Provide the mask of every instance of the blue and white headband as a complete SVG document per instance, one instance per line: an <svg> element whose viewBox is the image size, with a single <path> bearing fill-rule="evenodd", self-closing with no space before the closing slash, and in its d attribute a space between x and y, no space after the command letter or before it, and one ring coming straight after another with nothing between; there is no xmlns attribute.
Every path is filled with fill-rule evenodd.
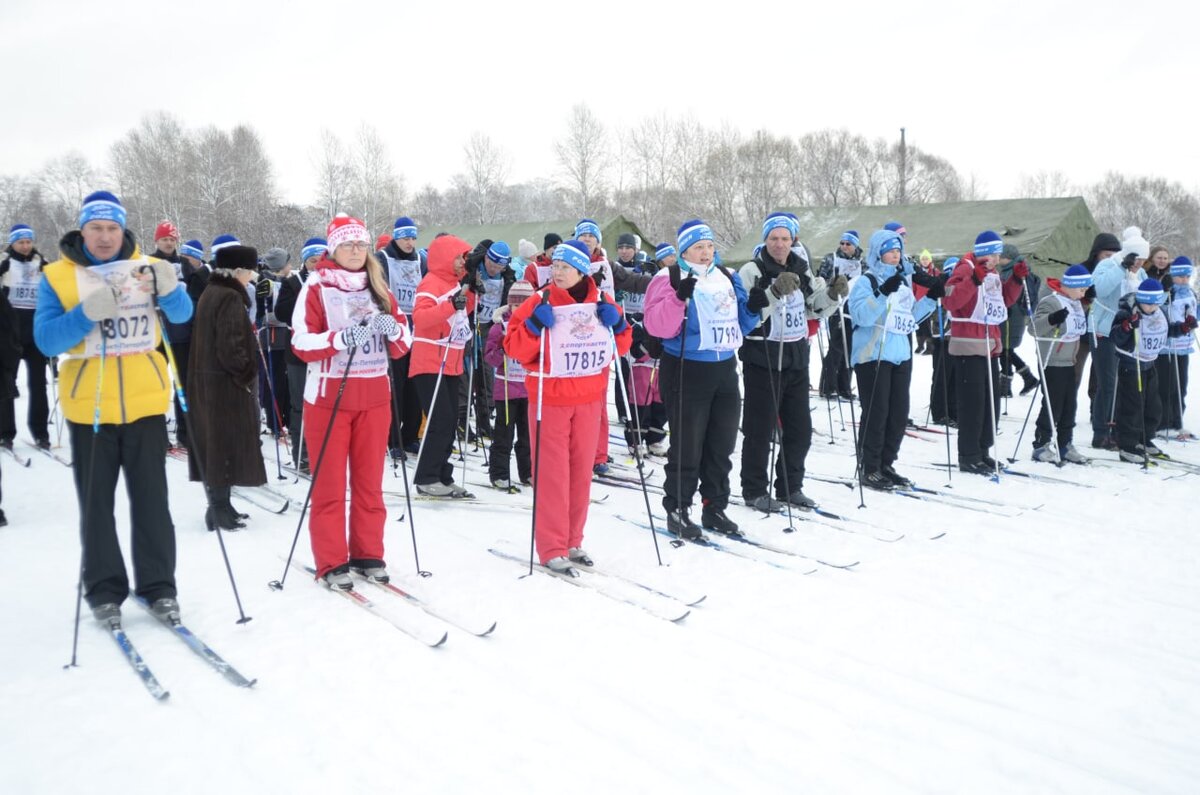
<svg viewBox="0 0 1200 795"><path fill-rule="evenodd" d="M8 242L10 245L20 240L27 239L34 240L34 232L28 225L22 224L16 224L11 227L8 237Z"/></svg>
<svg viewBox="0 0 1200 795"><path fill-rule="evenodd" d="M565 242L555 247L552 257L552 261L561 261L581 272L585 276L590 275L591 269L591 262L589 257L575 245Z"/></svg>
<svg viewBox="0 0 1200 795"><path fill-rule="evenodd" d="M240 241L235 236L228 234L224 234L215 238L210 248L214 259L218 251L227 247L240 245Z"/></svg>
<svg viewBox="0 0 1200 795"><path fill-rule="evenodd" d="M584 234L590 234L596 237L598 242L602 242L602 236L600 228L596 222L590 219L580 219L574 230L574 237L577 238Z"/></svg>
<svg viewBox="0 0 1200 795"><path fill-rule="evenodd" d="M404 216L396 220L393 232L393 239L399 239L410 238L414 239L418 237L418 229L415 223L411 218Z"/></svg>
<svg viewBox="0 0 1200 795"><path fill-rule="evenodd" d="M204 253L202 248L198 247L198 241L189 241L181 245L180 250L180 255L191 257L199 260L203 260Z"/></svg>
<svg viewBox="0 0 1200 795"><path fill-rule="evenodd" d="M1190 259L1185 256L1179 256L1172 262L1169 273L1173 277L1191 277L1193 273L1193 265Z"/></svg>
<svg viewBox="0 0 1200 795"><path fill-rule="evenodd" d="M668 243L661 243L656 248L655 259L660 262L670 256L677 256L677 252L674 246L673 246Z"/></svg>
<svg viewBox="0 0 1200 795"><path fill-rule="evenodd" d="M1004 245L999 235L993 231L987 230L979 235L976 239L973 250L975 257L989 256L993 255L998 256L1002 253Z"/></svg>
<svg viewBox="0 0 1200 795"><path fill-rule="evenodd" d="M789 216L781 214L772 214L765 219L762 228L762 235L764 242L771 231L777 228L785 228L790 234L794 241L799 236L799 227L797 222Z"/></svg>
<svg viewBox="0 0 1200 795"><path fill-rule="evenodd" d="M1093 277L1084 265L1072 265L1065 271L1060 283L1064 288L1081 288L1085 289L1093 285Z"/></svg>
<svg viewBox="0 0 1200 795"><path fill-rule="evenodd" d="M80 228L92 221L113 221L125 229L127 213L124 207L117 201L106 198L95 198L84 203L81 209L79 217L79 224Z"/></svg>
<svg viewBox="0 0 1200 795"><path fill-rule="evenodd" d="M850 242L857 248L861 247L860 242L860 238L855 230L847 230L841 235L840 242Z"/></svg>
<svg viewBox="0 0 1200 795"><path fill-rule="evenodd" d="M681 256L686 252L689 247L703 240L716 242L712 231L708 225L700 222L680 230L677 239L677 249Z"/></svg>
<svg viewBox="0 0 1200 795"><path fill-rule="evenodd" d="M1165 296L1161 283L1154 279L1147 278L1140 284L1136 293L1136 299L1139 304L1156 305L1163 303Z"/></svg>
<svg viewBox="0 0 1200 795"><path fill-rule="evenodd" d="M305 242L301 252L301 263L305 262L313 257L321 257L327 253L327 244L325 240L320 238L311 238Z"/></svg>

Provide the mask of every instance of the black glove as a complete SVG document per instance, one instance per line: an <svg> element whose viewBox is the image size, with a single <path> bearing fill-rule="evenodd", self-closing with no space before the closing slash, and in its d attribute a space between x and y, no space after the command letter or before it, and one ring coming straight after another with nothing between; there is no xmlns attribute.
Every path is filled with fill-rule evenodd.
<svg viewBox="0 0 1200 795"><path fill-rule="evenodd" d="M769 305L769 300L765 289L757 285L748 291L747 310L753 313L760 312Z"/></svg>
<svg viewBox="0 0 1200 795"><path fill-rule="evenodd" d="M604 280L605 276L603 269L601 269L590 275L595 284L598 290L600 289Z"/></svg>
<svg viewBox="0 0 1200 795"><path fill-rule="evenodd" d="M903 272L898 271L882 283L879 287L879 293L883 295L889 295L895 292L900 286L903 280Z"/></svg>
<svg viewBox="0 0 1200 795"><path fill-rule="evenodd" d="M262 298L269 296L272 292L270 280L264 276L259 278L256 284L256 293L257 297Z"/></svg>
<svg viewBox="0 0 1200 795"><path fill-rule="evenodd" d="M913 284L919 286L927 288L932 288L934 283L938 281L938 277L932 275L917 267L912 274L912 280Z"/></svg>
<svg viewBox="0 0 1200 795"><path fill-rule="evenodd" d="M1097 294L1094 286L1089 286L1085 292L1083 298L1083 300L1091 301L1095 300Z"/></svg>
<svg viewBox="0 0 1200 795"><path fill-rule="evenodd" d="M1068 309L1064 307L1048 315L1047 320L1051 326L1058 326L1064 323L1069 313Z"/></svg>
<svg viewBox="0 0 1200 795"><path fill-rule="evenodd" d="M939 300L945 296L945 282L935 277L927 289L927 297L933 300Z"/></svg>
<svg viewBox="0 0 1200 795"><path fill-rule="evenodd" d="M695 277L690 276L687 278L681 279L675 291L678 298L685 303L690 300L694 292L696 284Z"/></svg>
<svg viewBox="0 0 1200 795"><path fill-rule="evenodd" d="M455 310L465 310L467 302L467 297L464 290L461 290L453 297L452 302Z"/></svg>

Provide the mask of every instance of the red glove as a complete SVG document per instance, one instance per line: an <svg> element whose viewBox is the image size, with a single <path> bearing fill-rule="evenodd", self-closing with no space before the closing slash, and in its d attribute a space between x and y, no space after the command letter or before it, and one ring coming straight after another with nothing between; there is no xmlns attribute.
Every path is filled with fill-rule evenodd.
<svg viewBox="0 0 1200 795"><path fill-rule="evenodd" d="M982 282L991 271L983 265L978 263L973 263L974 275L977 281Z"/></svg>
<svg viewBox="0 0 1200 795"><path fill-rule="evenodd" d="M1138 314L1134 314L1122 321L1121 327L1126 332L1130 332L1140 325L1140 317Z"/></svg>
<svg viewBox="0 0 1200 795"><path fill-rule="evenodd" d="M1189 333L1193 330L1197 328L1197 320L1195 316L1187 315L1184 320L1182 326L1185 333Z"/></svg>
<svg viewBox="0 0 1200 795"><path fill-rule="evenodd" d="M1028 265L1024 260L1018 260L1014 266L1013 271L1013 275L1020 280L1024 280L1029 276L1030 272Z"/></svg>

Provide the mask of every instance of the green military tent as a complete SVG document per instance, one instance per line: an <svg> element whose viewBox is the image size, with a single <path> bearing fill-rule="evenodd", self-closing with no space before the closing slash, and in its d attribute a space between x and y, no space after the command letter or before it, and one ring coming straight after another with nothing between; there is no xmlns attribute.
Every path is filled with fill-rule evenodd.
<svg viewBox="0 0 1200 795"><path fill-rule="evenodd" d="M996 231L1004 241L1014 244L1028 260L1031 268L1043 276L1061 274L1063 266L1050 260L1078 262L1086 258L1095 235L1100 231L1084 200L1080 196L1042 199L1017 199L857 207L782 208L799 217L800 237L817 263L827 253L833 251L843 231L850 229L858 231L865 252L870 235L890 221L899 221L907 229L906 252L914 258L922 249L929 249L937 262L970 251L977 233L990 229ZM727 264L738 265L751 259L754 247L761 241L761 222L757 222L722 258Z"/></svg>
<svg viewBox="0 0 1200 795"><path fill-rule="evenodd" d="M502 240L508 244L515 256L519 240L525 239L534 243L540 251L546 234L553 231L565 239L570 239L577 219L567 220L502 224L471 225L467 224L422 228L418 237L418 247L427 247L435 235L444 232L457 236L473 246L481 240L488 239L495 241ZM636 226L621 214L609 218L597 220L602 232L602 244L611 259L616 259L616 242L619 235L625 233L637 234L642 240L642 249L653 255L655 246Z"/></svg>

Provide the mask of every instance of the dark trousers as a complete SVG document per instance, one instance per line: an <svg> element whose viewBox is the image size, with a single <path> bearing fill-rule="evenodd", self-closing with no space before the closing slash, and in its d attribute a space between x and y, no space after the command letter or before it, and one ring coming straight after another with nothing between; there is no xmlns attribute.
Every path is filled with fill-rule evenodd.
<svg viewBox="0 0 1200 795"><path fill-rule="evenodd" d="M266 425L272 434L278 435L281 430L281 422L285 427L289 421L290 393L287 371L286 352L281 350L273 350L264 346L262 350L263 358L260 362L260 401L266 416Z"/></svg>
<svg viewBox="0 0 1200 795"><path fill-rule="evenodd" d="M999 367L999 357L967 356L955 356L956 385L958 432L958 451L960 464L980 463L993 444L995 424L999 411L999 393L998 389ZM992 395L993 399L990 412L988 405L988 375L989 367L991 372Z"/></svg>
<svg viewBox="0 0 1200 795"><path fill-rule="evenodd" d="M1162 410L1157 381L1157 374L1153 366L1141 370L1140 385L1137 367L1121 363L1118 370L1116 429L1118 444L1122 450L1134 452L1139 444L1145 444L1154 434L1160 422Z"/></svg>
<svg viewBox="0 0 1200 795"><path fill-rule="evenodd" d="M831 396L835 394L846 396L851 395L851 371L847 364L846 351L848 338L851 332L849 319L843 321L840 313L836 313L828 318L829 346L822 361L822 369L820 378L819 391L822 396Z"/></svg>
<svg viewBox="0 0 1200 795"><path fill-rule="evenodd" d="M287 377L290 407L288 426L291 430L292 460L297 466L308 463L307 449L303 440L302 427L304 400L304 392L308 365L289 361L287 365Z"/></svg>
<svg viewBox="0 0 1200 795"><path fill-rule="evenodd" d="M909 418L912 360L909 359L897 365L883 360L855 365L862 415L859 435L862 473L876 472L883 466L891 466L897 459Z"/></svg>
<svg viewBox="0 0 1200 795"><path fill-rule="evenodd" d="M1091 401L1090 414L1092 429L1095 437L1112 435L1111 420L1114 415L1114 402L1117 398L1117 373L1116 350L1109 336L1097 337L1097 344L1092 355L1092 373L1095 379L1095 391Z"/></svg>
<svg viewBox="0 0 1200 795"><path fill-rule="evenodd" d="M948 338L934 338L929 339L928 346L932 351L933 373L930 394L930 409L931 421L936 424L945 424L948 420L957 422L956 382L955 363L958 357L948 355L946 349Z"/></svg>
<svg viewBox="0 0 1200 795"><path fill-rule="evenodd" d="M1034 445L1036 449L1042 447L1050 442L1052 434L1050 420L1052 416L1057 434L1057 448L1061 450L1072 443L1077 405L1077 390L1075 382L1075 371L1073 366L1057 366L1044 368L1044 392L1041 409L1037 418Z"/></svg>
<svg viewBox="0 0 1200 795"><path fill-rule="evenodd" d="M1016 352L1013 348L1008 348L1003 351L1001 359L1002 371L1005 375L1012 377L1014 370L1018 372L1025 369L1027 365Z"/></svg>
<svg viewBox="0 0 1200 795"><path fill-rule="evenodd" d="M487 395L490 388L488 379L483 375L488 366L482 362L482 355L476 356L476 342L482 343L486 336L469 342L464 349L464 371L454 388L457 399L457 424L465 433L467 420L468 392L473 392L473 404L471 411L475 424L476 432L482 435L490 435L490 407Z"/></svg>
<svg viewBox="0 0 1200 795"><path fill-rule="evenodd" d="M1075 358L1074 366L1076 390L1082 385L1083 376L1086 368L1088 358L1092 348L1092 335L1089 332L1080 338ZM1089 383L1089 399L1092 393L1091 385Z"/></svg>
<svg viewBox="0 0 1200 795"><path fill-rule="evenodd" d="M623 384L632 384L631 368L626 358L622 357L618 360L621 371L621 378L614 381L614 400L618 417L621 423L625 423L631 419L626 412L626 401L628 400L631 412L634 399L627 397Z"/></svg>
<svg viewBox="0 0 1200 795"><path fill-rule="evenodd" d="M730 493L729 477L741 410L735 358L719 362L684 361L665 354L660 361L660 387L672 431L672 437L665 474L663 507L668 511L690 506L697 487L705 504L721 510L727 506Z"/></svg>
<svg viewBox="0 0 1200 795"><path fill-rule="evenodd" d="M24 346L21 358L25 365L28 402L27 421L29 429L35 441L49 438L48 426L49 408L47 396L47 359L35 345L30 344ZM14 398L0 400L0 440L11 441L16 437L17 432L14 407Z"/></svg>
<svg viewBox="0 0 1200 795"><path fill-rule="evenodd" d="M392 420L389 433L389 448L394 449L406 447L418 441L422 417L421 402L416 390L410 382L408 377L410 357L406 355L399 359L391 359L391 379L394 398L392 412ZM395 415L398 406L400 416Z"/></svg>
<svg viewBox="0 0 1200 795"><path fill-rule="evenodd" d="M173 342L170 346L176 369L171 376L177 377L186 399L187 395L187 374L190 355L190 340L179 342ZM175 428L176 442L178 447L188 447L188 435L187 420L178 396L178 391L174 395Z"/></svg>
<svg viewBox="0 0 1200 795"><path fill-rule="evenodd" d="M809 400L809 382L807 366L782 372L744 363L743 374L745 393L742 409L743 442L740 475L743 498L748 501L767 494L770 488L769 461L772 437L777 427L781 429L781 444L776 456L774 476L774 494L782 500L802 488L805 462L812 440L812 423Z"/></svg>
<svg viewBox="0 0 1200 795"><path fill-rule="evenodd" d="M457 417L457 409L460 381L466 379L466 375L442 375L441 384L437 385L438 374L421 374L410 379L416 387L423 410L427 416L423 445L414 476L414 484L421 485L439 483L448 484L453 483L453 466L450 461L454 445ZM437 387L436 403L434 392Z"/></svg>
<svg viewBox="0 0 1200 795"><path fill-rule="evenodd" d="M68 422L74 464L73 471L80 513L80 530L82 542L84 595L91 606L112 602L120 603L129 595L129 583L117 533L114 511L114 500L118 477L123 472L130 508L133 567L137 594L147 600L176 596L175 572L176 552L174 528L169 510L165 460L168 443L164 416L152 416L125 425L103 424L95 434L92 425Z"/></svg>
<svg viewBox="0 0 1200 795"><path fill-rule="evenodd" d="M528 398L513 398L506 401L497 399L493 441L490 452L489 471L489 479L509 481L510 477L510 456L515 444L518 478L521 482L531 478L531 458L530 431L528 421Z"/></svg>
<svg viewBox="0 0 1200 795"><path fill-rule="evenodd" d="M666 406L661 402L654 402L646 405L636 404L631 404L631 409L635 414L626 422L625 437L627 443L631 448L640 442L650 445L656 444L666 438L667 418Z"/></svg>
<svg viewBox="0 0 1200 795"><path fill-rule="evenodd" d="M1160 400L1162 408L1162 419L1159 424L1159 430L1179 430L1183 427L1182 416L1186 406L1189 354L1159 354L1156 361L1157 379L1159 383Z"/></svg>

